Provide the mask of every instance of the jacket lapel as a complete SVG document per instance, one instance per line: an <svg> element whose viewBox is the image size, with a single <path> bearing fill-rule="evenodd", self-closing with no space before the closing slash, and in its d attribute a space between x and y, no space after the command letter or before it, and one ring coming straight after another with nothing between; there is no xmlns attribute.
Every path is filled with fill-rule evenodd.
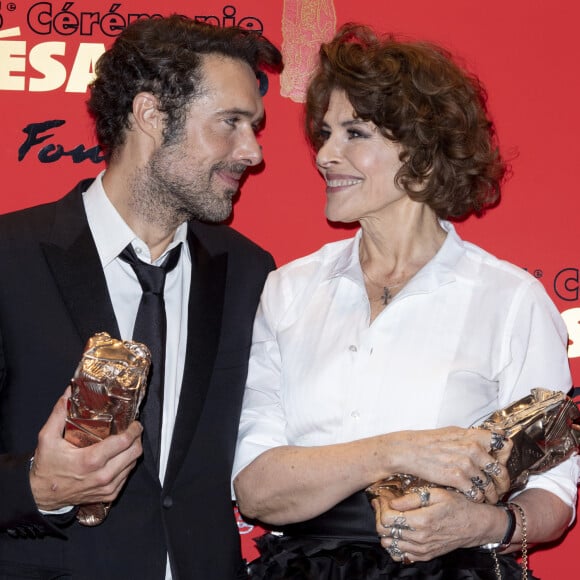
<svg viewBox="0 0 580 580"><path fill-rule="evenodd" d="M184 459L197 427L210 383L217 352L221 328L227 266L227 254L211 256L189 229L188 242L192 259L192 276L189 299L187 349L183 380L168 465L166 471L164 487L171 486Z"/></svg>
<svg viewBox="0 0 580 580"><path fill-rule="evenodd" d="M93 239L88 224L82 201L82 191L88 187L91 181L83 181L70 193L56 204L55 220L50 240L43 247L45 256L64 301L75 324L83 344L96 332L105 331L116 337L120 334L108 292L104 275Z"/></svg>
<svg viewBox="0 0 580 580"><path fill-rule="evenodd" d="M79 184L71 193L56 204L55 222L49 242L43 245L44 253L58 287L84 347L90 336L98 332L108 332L113 338L120 338L120 333L109 294L104 274L86 217L81 194L89 186L92 179ZM144 433L143 450L144 463L153 479L159 483L159 475L146 433Z"/></svg>
<svg viewBox="0 0 580 580"><path fill-rule="evenodd" d="M210 383L220 336L227 267L227 254L211 255L189 229L188 243L192 260L192 276L189 299L188 322L188 336L183 380L168 466L166 471L165 486L169 486L175 478L186 454L197 427ZM82 182L64 198L55 204L55 221L49 240L42 244L45 256L83 345L96 332L105 331L118 338L119 331L102 268L86 217L81 194L91 184L90 180ZM149 455L149 445L144 445L144 460L153 477L158 481L158 475Z"/></svg>

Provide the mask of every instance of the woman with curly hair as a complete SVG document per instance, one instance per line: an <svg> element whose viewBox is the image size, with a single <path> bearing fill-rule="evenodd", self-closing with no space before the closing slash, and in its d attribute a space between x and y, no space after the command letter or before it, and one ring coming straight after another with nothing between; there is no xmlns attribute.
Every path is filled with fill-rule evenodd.
<svg viewBox="0 0 580 580"><path fill-rule="evenodd" d="M572 519L578 469L575 457L530 480L524 491L505 497L509 486L507 463L512 444L500 434L468 427L540 386L567 392L571 384L564 323L539 282L522 270L461 239L450 222L497 203L506 170L486 108L486 94L478 79L461 68L445 50L430 44L377 36L368 26L346 25L320 52L320 60L308 90L305 127L326 187L328 221L360 224L355 237L332 243L269 274L258 312L234 469L234 486L241 513L273 529L257 541L261 556L249 566L252 579L470 579L521 578L523 571L515 556L529 545L558 539ZM366 498L367 486L396 474L411 474L432 483L392 500Z"/></svg>

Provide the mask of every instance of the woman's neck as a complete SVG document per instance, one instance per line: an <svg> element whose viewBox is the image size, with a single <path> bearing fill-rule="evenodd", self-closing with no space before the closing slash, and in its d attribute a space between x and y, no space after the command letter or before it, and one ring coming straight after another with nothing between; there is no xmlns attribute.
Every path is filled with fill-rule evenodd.
<svg viewBox="0 0 580 580"><path fill-rule="evenodd" d="M409 278L432 258L438 251L446 237L446 232L441 226L434 212L423 204L416 204L407 211L398 212L398 215L387 218L373 218L361 220L362 235L359 250L360 263L364 271L375 279L384 278Z"/></svg>
<svg viewBox="0 0 580 580"><path fill-rule="evenodd" d="M440 224L434 212L422 204L406 215L398 215L396 219L387 220L374 218L361 220L362 235L359 250L359 258L370 307L370 322L372 322L420 269L433 258L443 243L447 234Z"/></svg>

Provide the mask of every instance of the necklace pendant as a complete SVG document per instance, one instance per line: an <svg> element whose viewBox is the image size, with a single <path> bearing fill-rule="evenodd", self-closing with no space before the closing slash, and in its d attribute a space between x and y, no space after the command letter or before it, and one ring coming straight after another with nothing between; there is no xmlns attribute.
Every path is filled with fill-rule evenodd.
<svg viewBox="0 0 580 580"><path fill-rule="evenodd" d="M383 304L386 306L392 298L392 295L388 287L383 287L383 293L381 297Z"/></svg>

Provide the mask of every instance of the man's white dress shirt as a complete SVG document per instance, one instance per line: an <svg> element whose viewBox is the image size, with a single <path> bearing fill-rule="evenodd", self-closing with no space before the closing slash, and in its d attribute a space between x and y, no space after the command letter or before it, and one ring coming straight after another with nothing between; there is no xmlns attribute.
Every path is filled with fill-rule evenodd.
<svg viewBox="0 0 580 580"><path fill-rule="evenodd" d="M102 172L83 194L84 204L90 229L101 261L118 326L122 340L131 340L136 316L142 293L141 286L132 267L118 256L130 242L138 257L146 263L152 263L148 246L136 236L117 211L103 190ZM171 250L179 243L183 245L178 265L166 275L164 294L167 322L166 350L162 428L160 456L160 481L163 482L169 454L183 377L187 338L188 305L191 275L191 258L187 241L187 224L183 223L177 230L173 240L165 251L153 264L160 265ZM171 580L168 562L166 579Z"/></svg>

